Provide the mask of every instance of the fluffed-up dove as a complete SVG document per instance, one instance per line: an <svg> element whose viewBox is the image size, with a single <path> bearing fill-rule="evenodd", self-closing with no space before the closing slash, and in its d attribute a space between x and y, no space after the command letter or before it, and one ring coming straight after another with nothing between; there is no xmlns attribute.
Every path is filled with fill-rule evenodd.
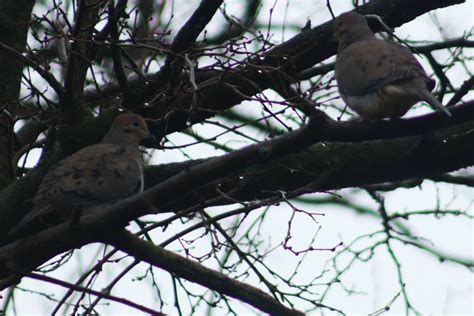
<svg viewBox="0 0 474 316"><path fill-rule="evenodd" d="M430 92L434 87L435 81L429 78L424 70L410 50L394 42L377 39L369 27L365 17L355 12L346 12L337 17L334 22L334 32L339 42L338 51L335 68L336 78L340 95L344 102L362 118L369 119L398 118L402 116L415 104L420 101L425 101L450 116L452 115Z"/></svg>
<svg viewBox="0 0 474 316"><path fill-rule="evenodd" d="M117 115L110 129L99 144L85 147L55 164L45 176L33 200L33 206L30 212L9 232L12 236L22 234L35 222L53 213L64 221L71 216L73 210L85 210L112 203L140 192L144 185L139 146L141 141L151 137L145 121L141 116L131 113Z"/></svg>

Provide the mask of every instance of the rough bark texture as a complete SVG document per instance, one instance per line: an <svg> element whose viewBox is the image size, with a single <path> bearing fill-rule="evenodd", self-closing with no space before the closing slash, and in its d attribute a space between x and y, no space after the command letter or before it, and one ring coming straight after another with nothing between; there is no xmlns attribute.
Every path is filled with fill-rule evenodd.
<svg viewBox="0 0 474 316"><path fill-rule="evenodd" d="M113 106L96 118L87 109L86 104L105 102L107 98L126 95L123 106L155 120L150 129L158 136L164 136L223 113L246 99L267 89L296 83L301 72L334 55L336 50L331 21L301 32L292 38L226 72L214 71L198 73L196 79L199 89L186 88L173 94L182 78L183 52L191 49L198 36L218 9L221 1L202 1L203 19L199 20L200 14L194 16L184 26L192 29L192 33L183 32L172 45L162 71L147 76L148 82L126 78L122 72L120 84L106 86L105 94L93 90L83 91L87 72L94 57L93 28L98 18L102 1L83 0L79 8L73 34L77 41L71 45L64 87L54 121L59 122L58 137L51 137L44 159L25 176L15 181L11 165L14 140L8 114L0 114L0 289L13 284L22 276L57 254L95 242L110 243L129 254L135 254L147 262L177 275L248 303L266 312L274 314L288 314L297 312L277 304L265 294L236 282L225 285L227 278L189 262L150 243L146 243L122 231L118 237L109 234L122 230L130 221L147 214L181 211L191 207L232 204L237 200L247 202L276 196L283 191L298 194L372 185L379 183L429 177L474 165L474 101L458 104L452 111L453 117L448 119L438 112L408 120L373 122L336 122L317 109L312 108L305 112L311 119L299 129L213 158L146 167L146 192L84 217L73 228L67 223L39 231L36 235L13 241L7 233L31 207L31 200L49 167L63 157L86 145L98 142L119 110ZM384 0L371 2L360 7L361 13L381 15L390 27L399 26L431 10L465 2L460 0L426 0L414 2L409 0ZM0 41L22 53L25 46L29 18L34 1L0 1ZM0 48L0 107L11 113L15 113L23 68L22 60ZM115 51L115 71L120 74L121 51ZM117 46L118 35L115 26L107 29L114 31ZM150 101L149 106L134 108L145 101ZM117 22L114 15L108 22ZM10 275L3 280L2 272Z"/></svg>
<svg viewBox="0 0 474 316"><path fill-rule="evenodd" d="M21 77L23 69L23 63L13 55L6 51L0 49L0 189L4 188L13 181L13 172L11 162L14 144L13 127L9 117L16 114L20 89ZM25 48L31 13L34 3L32 0L5 0L0 2L0 42L14 48L19 52L23 52Z"/></svg>

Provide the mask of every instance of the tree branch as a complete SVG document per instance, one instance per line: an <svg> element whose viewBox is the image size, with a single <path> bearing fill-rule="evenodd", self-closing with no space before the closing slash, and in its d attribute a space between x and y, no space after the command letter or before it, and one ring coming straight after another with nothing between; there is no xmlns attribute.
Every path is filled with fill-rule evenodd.
<svg viewBox="0 0 474 316"><path fill-rule="evenodd" d="M130 93L127 80L124 69L121 57L121 50L119 44L118 46L119 40L118 24L116 13L116 9L114 6L113 1L110 1L108 5L108 22L107 26L110 33L111 39L111 49L113 61L113 66L116 77L121 89L124 99L124 103L126 106L130 104Z"/></svg>
<svg viewBox="0 0 474 316"><path fill-rule="evenodd" d="M101 298L117 302L145 313L152 315L161 316L165 316L165 314L156 311L141 305L129 300L104 293L100 292L74 284L58 279L47 276L34 273L29 273L26 277L33 279L47 282L64 287L68 289L72 289L75 291L82 292L94 295Z"/></svg>
<svg viewBox="0 0 474 316"><path fill-rule="evenodd" d="M65 92L59 103L59 107L58 120L59 124L58 137L62 146L70 149L76 137L78 128L82 121L84 114L84 102L83 93L87 72L90 65L91 51L91 41L94 27L97 22L98 14L100 8L104 1L102 0L79 0L75 24L72 33L72 42L67 62L65 78Z"/></svg>
<svg viewBox="0 0 474 316"><path fill-rule="evenodd" d="M274 77L296 78L300 72L330 57L336 53L337 44L332 35L332 20L300 33L270 50L247 61L245 66L235 69L229 70L223 74L212 76L208 79L198 81L198 105L191 110L191 106L195 97L195 91L191 89L182 92L175 98L160 99L146 108L141 110L141 114L147 117L159 119L159 124L152 126L152 131L155 135L160 136L189 127L189 123L193 124L226 110L243 101L245 96L252 96L272 86ZM464 0L426 0L418 1L416 6L409 0L383 0L373 1L359 7L360 11L365 14L377 14L384 17L384 21L391 27L397 27L414 19L418 16L432 10L464 2ZM158 75L152 75L150 80L155 82L151 85L141 81L132 79L129 85L137 98L137 102L141 102L153 96L157 89L164 87ZM88 92L87 101L98 101L97 93ZM113 95L117 89L109 85L106 96ZM372 28L376 31L381 30L381 26L377 25ZM174 109L173 113L168 113L169 109ZM166 115L166 119L161 119Z"/></svg>
<svg viewBox="0 0 474 316"><path fill-rule="evenodd" d="M159 73L159 77L165 82L172 81L176 80L179 74L179 70L182 60L176 64L174 63L181 54L190 48L195 42L197 38L204 28L210 21L224 0L202 0L200 4L189 19L185 23L176 36L171 46L170 51L166 58L165 63Z"/></svg>
<svg viewBox="0 0 474 316"><path fill-rule="evenodd" d="M231 278L223 274L187 259L144 240L126 231L122 231L121 233L105 240L115 247L133 257L138 258L154 266L165 270L179 277L198 284L222 294L238 299L262 311L271 315L303 315L303 313L286 307L264 292L259 289Z"/></svg>
<svg viewBox="0 0 474 316"><path fill-rule="evenodd" d="M64 89L54 76L31 59L28 57L22 54L18 51L7 45L1 42L0 43L0 48L7 52L35 70L53 89L59 97L62 97L64 93Z"/></svg>
<svg viewBox="0 0 474 316"><path fill-rule="evenodd" d="M335 143L331 146L321 144L310 153L314 162L321 172L317 175L300 172L300 176L318 182L312 188L313 192L330 190L443 173L474 164L474 147L464 145L472 142L474 137L474 127L472 122L438 130L432 129L430 134L427 130L420 129L418 125L438 128L455 125L449 121L464 120L474 114L474 100L455 109L451 119L446 119L442 113L435 113L412 119L374 123L340 122L326 121L323 117L298 130L259 144L249 146L220 157L209 160L185 170L138 195L124 200L112 206L84 215L72 231L68 222L6 245L0 249L0 270L27 271L55 255L72 248L96 241L99 237L127 224L132 220L145 214L174 211L169 209L159 209L163 205L182 200L182 192L188 192L222 177L232 174L246 166L250 166L250 173L256 180L259 175L255 171L259 164L265 163L301 150L314 143L325 140L340 140L364 142L352 145L359 151L349 153L344 144ZM424 136L401 138L422 132ZM392 140L379 140L381 135L393 138ZM290 173L287 166L282 167Z"/></svg>

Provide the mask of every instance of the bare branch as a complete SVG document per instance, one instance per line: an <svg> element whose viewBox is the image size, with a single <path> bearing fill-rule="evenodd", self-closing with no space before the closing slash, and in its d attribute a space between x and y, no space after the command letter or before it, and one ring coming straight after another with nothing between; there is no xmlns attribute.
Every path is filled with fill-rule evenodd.
<svg viewBox="0 0 474 316"><path fill-rule="evenodd" d="M217 292L240 300L266 313L273 315L303 315L303 313L286 307L264 292L252 286L235 280L215 271L193 262L178 255L143 240L128 232L123 232L118 235L111 238L109 242L122 251L132 256L141 258L142 260L176 275L204 286Z"/></svg>

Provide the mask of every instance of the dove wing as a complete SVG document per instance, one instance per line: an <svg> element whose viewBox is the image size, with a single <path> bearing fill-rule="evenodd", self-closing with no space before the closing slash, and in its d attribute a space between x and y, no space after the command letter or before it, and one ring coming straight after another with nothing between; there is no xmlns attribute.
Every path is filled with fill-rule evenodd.
<svg viewBox="0 0 474 316"><path fill-rule="evenodd" d="M395 83L418 76L428 79L425 72L409 49L387 41L375 39L371 40L364 40L355 42L339 53L336 63L336 75L341 91L347 95L356 96L360 96L379 89L384 86Z"/></svg>

